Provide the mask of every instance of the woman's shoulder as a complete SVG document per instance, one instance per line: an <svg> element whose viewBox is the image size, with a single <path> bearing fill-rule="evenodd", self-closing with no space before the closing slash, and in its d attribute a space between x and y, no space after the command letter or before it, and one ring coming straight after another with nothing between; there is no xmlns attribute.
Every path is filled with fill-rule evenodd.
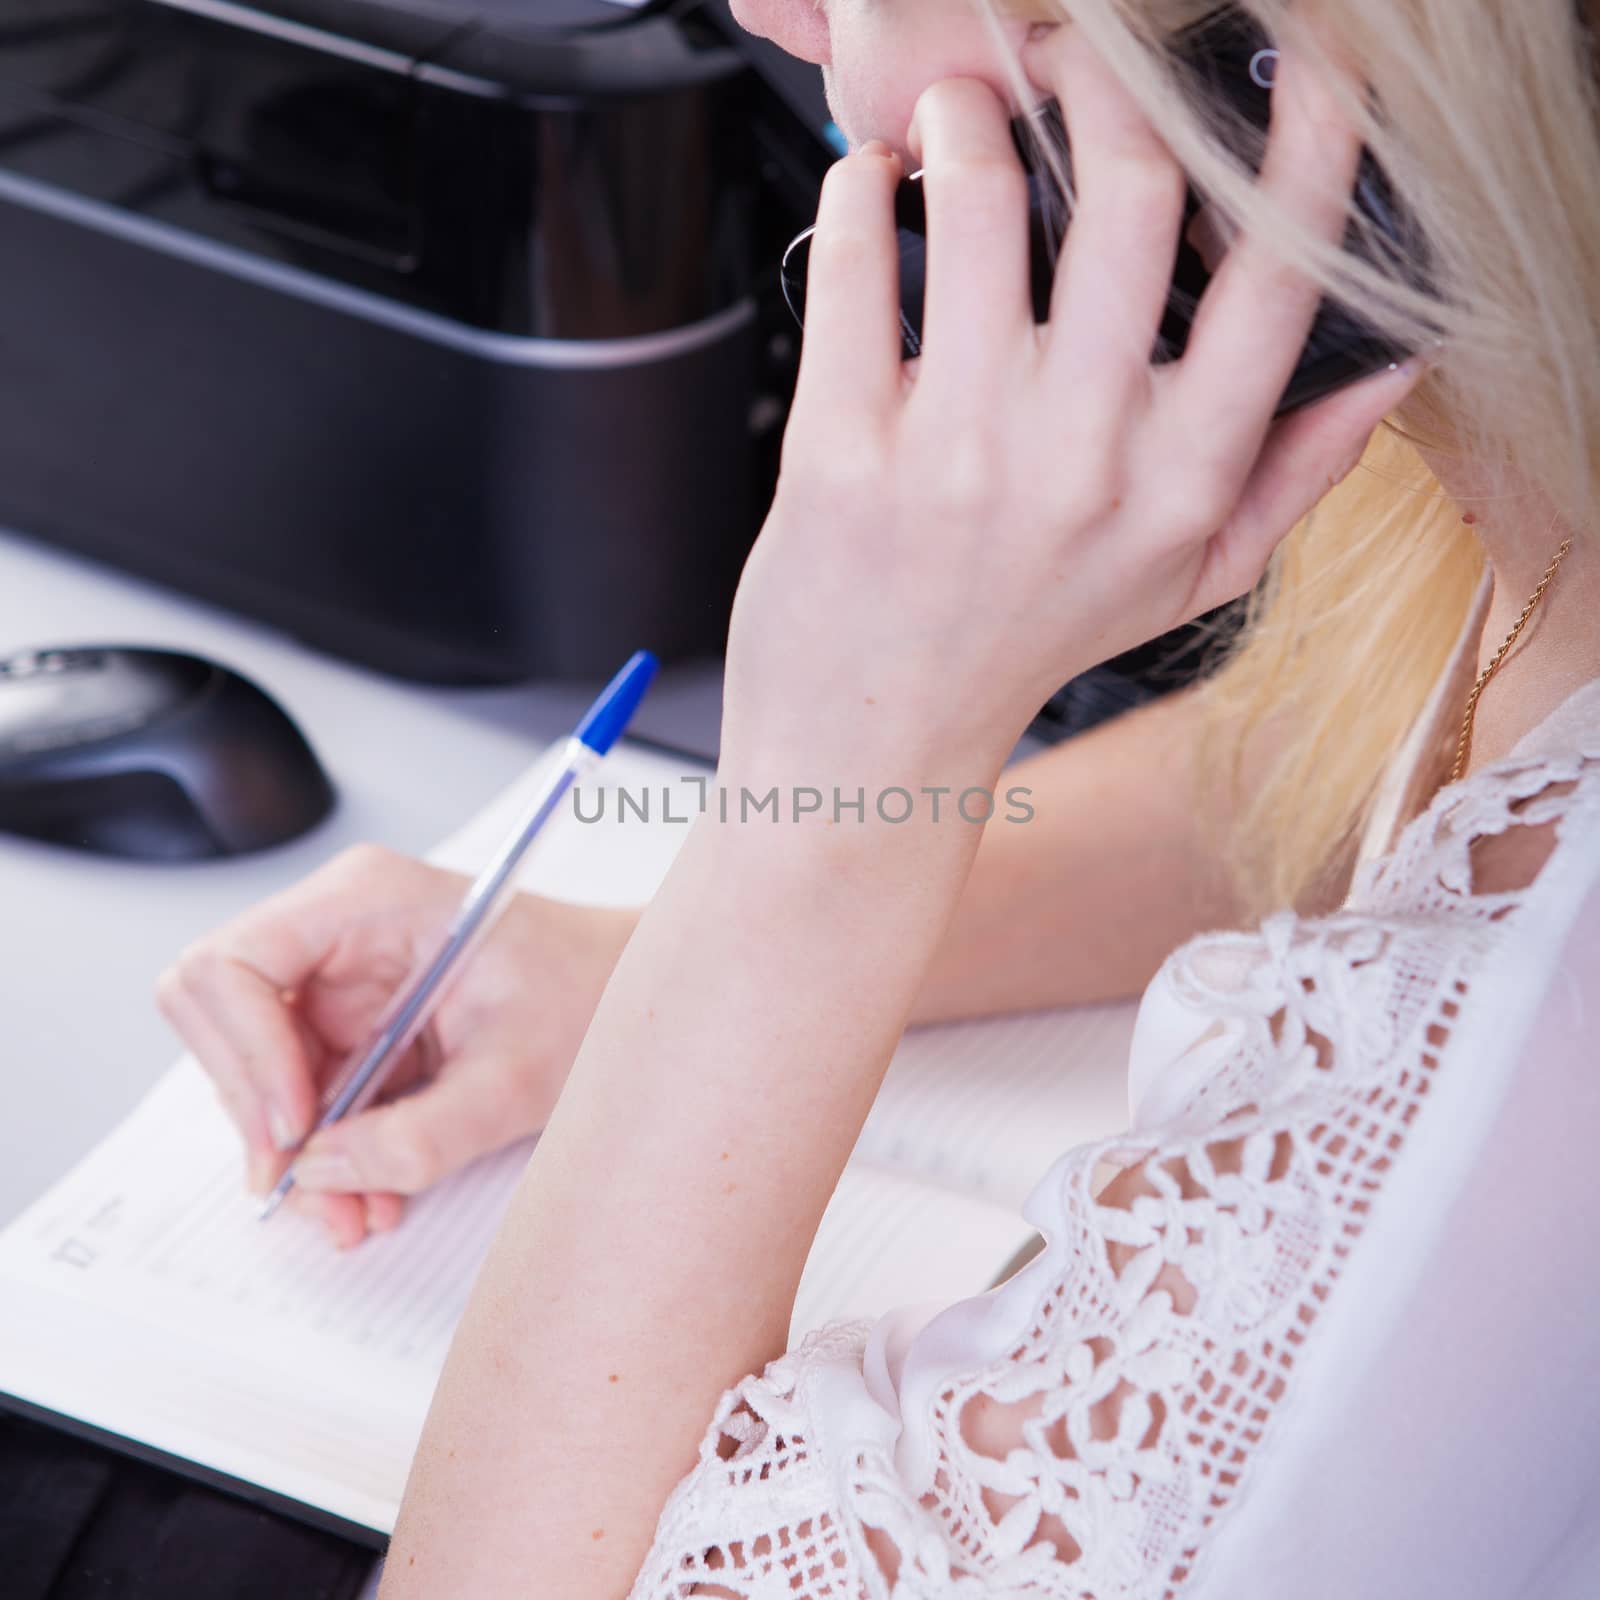
<svg viewBox="0 0 1600 1600"><path fill-rule="evenodd" d="M1213 1114L1299 1082L1283 1031L1293 1021L1313 1039L1323 1087L1381 1075L1448 983L1465 984L1490 961L1520 972L1523 988L1554 962L1573 889L1600 879L1600 679L1584 685L1520 742L1510 756L1439 790L1428 805L1398 832L1387 851L1361 863L1343 907L1315 919L1280 912L1252 931L1204 933L1173 952L1156 975L1142 1000L1130 1064L1130 1099L1138 1126Z"/></svg>
<svg viewBox="0 0 1600 1600"><path fill-rule="evenodd" d="M1591 680L1571 694L1503 759L1439 790L1428 807L1399 832L1389 851L1359 867L1346 906L1371 913L1434 913L1501 919L1535 891L1546 864L1560 850L1570 868L1600 852L1600 828L1595 827L1600 798L1600 680Z"/></svg>

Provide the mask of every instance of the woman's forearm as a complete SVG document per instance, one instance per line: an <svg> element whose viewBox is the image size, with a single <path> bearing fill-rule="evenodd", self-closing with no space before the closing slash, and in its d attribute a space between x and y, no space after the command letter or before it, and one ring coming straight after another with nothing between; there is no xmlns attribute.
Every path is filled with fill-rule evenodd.
<svg viewBox="0 0 1600 1600"><path fill-rule="evenodd" d="M987 829L957 908L913 1007L912 1021L929 1022L1119 998L1140 992L1167 953L1203 929L1232 925L1239 914L1235 896L1207 847L1206 797L1194 766L1203 720L1192 691L1176 694L1006 769L995 820ZM1004 796L1013 789L1028 789L1026 801L1007 807ZM1007 821L1025 807L1033 813L1024 821Z"/></svg>
<svg viewBox="0 0 1600 1600"><path fill-rule="evenodd" d="M670 1489L687 1469L721 1392L784 1350L796 1286L819 1219L853 1144L970 864L978 829L963 825L722 824L701 819L626 950L474 1294L434 1401L389 1559L385 1597L561 1593L565 1600L615 1600L628 1590Z"/></svg>

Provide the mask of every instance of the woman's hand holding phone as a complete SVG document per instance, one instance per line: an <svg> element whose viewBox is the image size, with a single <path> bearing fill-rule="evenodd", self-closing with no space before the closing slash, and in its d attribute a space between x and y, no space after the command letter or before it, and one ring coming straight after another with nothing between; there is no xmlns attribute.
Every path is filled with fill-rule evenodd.
<svg viewBox="0 0 1600 1600"><path fill-rule="evenodd" d="M901 162L883 147L840 160L827 176L811 251L801 366L774 505L744 573L730 629L723 760L771 769L921 770L931 762L957 775L995 772L1039 704L1068 677L1247 592L1288 529L1357 462L1373 427L1404 399L1422 369L1411 361L1274 422L1274 412L1306 341L1322 292L1248 234L1235 241L1204 294L1183 359L1157 368L1149 357L1166 305L1187 191L1182 169L1080 31L1068 23L1029 43L1023 60L1038 90L1059 98L1071 142L1078 203L1055 279L1049 324L1035 324L1029 288L1026 180L1002 101L982 82L936 82L918 100L909 142L924 171L929 237L922 359L902 365L892 205ZM1361 149L1325 77L1288 47L1279 62L1262 184L1283 208L1332 243L1342 238Z"/></svg>

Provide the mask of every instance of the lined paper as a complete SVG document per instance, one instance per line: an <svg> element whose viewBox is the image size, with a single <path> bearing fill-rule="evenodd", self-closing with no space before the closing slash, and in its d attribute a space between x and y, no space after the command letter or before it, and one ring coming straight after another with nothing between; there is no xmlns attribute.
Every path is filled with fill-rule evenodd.
<svg viewBox="0 0 1600 1600"><path fill-rule="evenodd" d="M525 1161L527 1146L508 1150L421 1197L404 1228L345 1254L333 1248L320 1224L285 1210L263 1225L243 1187L236 1138L199 1067L187 1059L167 1075L101 1147L0 1236L0 1386L25 1399L387 1531L454 1324Z"/></svg>
<svg viewBox="0 0 1600 1600"><path fill-rule="evenodd" d="M1126 1067L1137 1008L1120 1003L944 1025L908 1032L897 1052L855 1148L855 1159L915 1174L925 1182L985 1197L1015 1212L1064 1150L1125 1131L1129 1120Z"/></svg>
<svg viewBox="0 0 1600 1600"><path fill-rule="evenodd" d="M829 1320L878 1316L898 1307L927 1300L950 1301L978 1293L990 1286L1000 1268L1035 1231L1014 1210L954 1191L932 1188L912 1177L855 1162L844 1173L820 1225L798 1289L790 1333L791 1344Z"/></svg>
<svg viewBox="0 0 1600 1600"><path fill-rule="evenodd" d="M199 1067L185 1058L96 1153L0 1237L0 1270L142 1320L201 1330L262 1364L300 1371L308 1359L342 1385L371 1383L375 1364L413 1366L421 1383L439 1367L483 1255L528 1158L529 1140L467 1168L411 1203L404 1226L346 1253L332 1247L321 1225L289 1209L265 1225L256 1219L259 1201L245 1194L236 1138Z"/></svg>

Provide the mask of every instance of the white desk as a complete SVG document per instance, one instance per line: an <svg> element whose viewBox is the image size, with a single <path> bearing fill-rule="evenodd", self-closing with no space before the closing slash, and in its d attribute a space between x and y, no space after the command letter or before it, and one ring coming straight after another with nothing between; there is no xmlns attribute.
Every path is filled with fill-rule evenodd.
<svg viewBox="0 0 1600 1600"><path fill-rule="evenodd" d="M334 815L301 840L257 856L205 863L154 866L0 837L0 1227L120 1120L177 1055L178 1043L155 1009L151 991L160 972L186 944L356 841L373 840L421 854L513 779L544 742L567 731L599 684L535 684L504 689L434 689L403 683L321 655L276 631L13 536L0 532L0 655L33 646L121 643L176 647L218 659L250 676L284 705L317 750L340 795ZM720 693L719 663L664 671L636 721L634 730L705 753L714 750Z"/></svg>

